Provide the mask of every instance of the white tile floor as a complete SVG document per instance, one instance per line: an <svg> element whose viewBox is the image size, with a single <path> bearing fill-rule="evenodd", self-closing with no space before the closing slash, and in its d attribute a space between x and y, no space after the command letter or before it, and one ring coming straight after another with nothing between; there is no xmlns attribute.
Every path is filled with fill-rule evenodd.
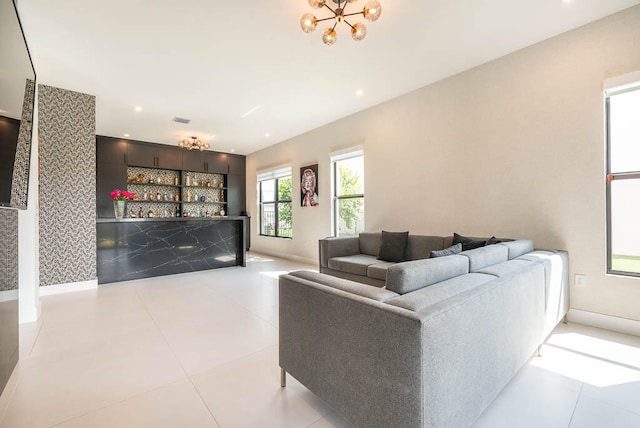
<svg viewBox="0 0 640 428"><path fill-rule="evenodd" d="M252 253L247 268L233 268L120 283L93 290L43 297L40 322L21 326L21 361L0 400L0 428L35 427L345 427L349 426L322 401L289 376L287 389L279 387L277 314L277 275L287 271L314 267ZM640 338L572 324L560 324L543 349L543 358L532 358L478 420L475 427L640 427Z"/></svg>

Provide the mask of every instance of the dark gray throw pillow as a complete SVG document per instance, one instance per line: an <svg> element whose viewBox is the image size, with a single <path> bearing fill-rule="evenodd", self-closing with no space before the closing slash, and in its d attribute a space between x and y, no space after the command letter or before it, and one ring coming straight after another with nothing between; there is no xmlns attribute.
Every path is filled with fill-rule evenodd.
<svg viewBox="0 0 640 428"><path fill-rule="evenodd" d="M457 254L461 252L462 250L462 245L463 244L459 243L442 250L437 250L431 251L430 256L430 258L442 257L445 256Z"/></svg>
<svg viewBox="0 0 640 428"><path fill-rule="evenodd" d="M391 262L401 262L405 260L405 255L408 239L409 232L388 232L383 230L381 243L378 254L378 259Z"/></svg>
<svg viewBox="0 0 640 428"><path fill-rule="evenodd" d="M499 239L494 236L493 236L486 241L486 245L491 245L503 242L503 241Z"/></svg>
<svg viewBox="0 0 640 428"><path fill-rule="evenodd" d="M453 244L462 243L462 250L464 251L482 247L486 245L486 241L480 240L474 240L470 238L454 233Z"/></svg>

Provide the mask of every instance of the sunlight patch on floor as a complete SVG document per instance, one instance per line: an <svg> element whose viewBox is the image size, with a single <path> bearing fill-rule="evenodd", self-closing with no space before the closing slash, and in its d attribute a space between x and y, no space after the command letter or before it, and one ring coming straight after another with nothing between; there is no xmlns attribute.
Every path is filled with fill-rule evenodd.
<svg viewBox="0 0 640 428"><path fill-rule="evenodd" d="M619 343L574 332L553 334L544 346L542 352L542 358L537 358L531 361L533 365L576 380L598 387L604 387L640 381L640 348Z"/></svg>

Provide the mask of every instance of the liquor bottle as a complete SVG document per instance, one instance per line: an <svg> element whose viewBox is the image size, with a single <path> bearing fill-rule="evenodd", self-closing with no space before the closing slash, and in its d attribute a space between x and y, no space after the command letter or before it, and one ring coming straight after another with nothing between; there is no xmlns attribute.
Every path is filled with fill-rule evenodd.
<svg viewBox="0 0 640 428"><path fill-rule="evenodd" d="M188 190L187 195L187 202L191 202L191 192L192 191Z"/></svg>
<svg viewBox="0 0 640 428"><path fill-rule="evenodd" d="M177 186L179 186L180 183L179 178L177 175L174 180L174 184Z"/></svg>
<svg viewBox="0 0 640 428"><path fill-rule="evenodd" d="M175 210L175 217L181 217L179 207L176 207Z"/></svg>
<svg viewBox="0 0 640 428"><path fill-rule="evenodd" d="M143 218L144 216L143 212L141 208L139 208L138 213L138 218Z"/></svg>
<svg viewBox="0 0 640 428"><path fill-rule="evenodd" d="M162 217L161 216L159 208L157 208L155 213L155 217L160 218L158 217Z"/></svg>
<svg viewBox="0 0 640 428"><path fill-rule="evenodd" d="M185 182L186 186L190 186L191 185L191 181L190 174L188 171L186 177Z"/></svg>

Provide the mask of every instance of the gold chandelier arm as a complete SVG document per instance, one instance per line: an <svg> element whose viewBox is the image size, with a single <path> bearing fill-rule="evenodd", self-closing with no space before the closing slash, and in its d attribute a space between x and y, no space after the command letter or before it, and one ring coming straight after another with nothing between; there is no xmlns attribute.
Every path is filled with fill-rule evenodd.
<svg viewBox="0 0 640 428"><path fill-rule="evenodd" d="M347 24L349 27L353 29L354 28L353 25L351 25L346 19L342 21Z"/></svg>
<svg viewBox="0 0 640 428"><path fill-rule="evenodd" d="M316 22L320 22L324 21L331 20L335 19L335 16L331 17L330 17L322 19L316 19Z"/></svg>
<svg viewBox="0 0 640 428"><path fill-rule="evenodd" d="M333 9L325 3L324 6L328 9L333 13L334 13L335 16L336 13L334 9Z"/></svg>
<svg viewBox="0 0 640 428"><path fill-rule="evenodd" d="M344 14L343 16L345 17L359 15L364 15L364 11L359 11L361 12L356 12L348 14Z"/></svg>

